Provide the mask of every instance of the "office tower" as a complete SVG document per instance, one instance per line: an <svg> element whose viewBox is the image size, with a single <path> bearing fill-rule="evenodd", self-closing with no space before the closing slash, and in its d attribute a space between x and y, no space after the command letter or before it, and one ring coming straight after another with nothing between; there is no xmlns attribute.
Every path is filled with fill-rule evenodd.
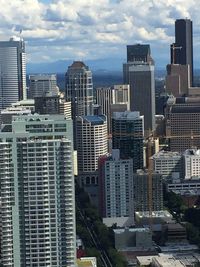
<svg viewBox="0 0 200 267"><path fill-rule="evenodd" d="M154 62L151 56L150 45L145 45L138 44L134 45L127 46L127 62L123 66L124 83L129 84L130 86L130 107L131 111L139 111L141 115L144 115L144 126L145 136L149 136L149 130L151 131L155 129L155 90L154 67Z"/></svg>
<svg viewBox="0 0 200 267"><path fill-rule="evenodd" d="M136 112L117 112L113 114L112 123L113 148L115 149L119 149L120 151L120 158L125 159L132 158L133 160L133 170L135 171L138 169L142 169L144 164L143 153L144 127L144 116L140 116L140 113L135 111Z"/></svg>
<svg viewBox="0 0 200 267"><path fill-rule="evenodd" d="M166 92L169 94L173 94L173 96L177 97L185 95L188 95L188 93L190 85L190 70L189 65L173 64L169 64L171 65L167 65L166 87Z"/></svg>
<svg viewBox="0 0 200 267"><path fill-rule="evenodd" d="M101 157L99 160L99 180L100 202L99 200L100 205L100 209L102 217L121 217L125 216L130 217L128 216L134 217L133 201L131 198L131 189L133 190L133 159L120 159L119 150L112 150L112 155L108 156Z"/></svg>
<svg viewBox="0 0 200 267"><path fill-rule="evenodd" d="M174 151L183 152L188 149L195 147L200 148L200 134L199 136L200 130L200 97L187 97L175 98L171 96L168 100L165 112L166 122L166 136L169 140L170 151Z"/></svg>
<svg viewBox="0 0 200 267"><path fill-rule="evenodd" d="M84 62L78 61L74 61L71 66L69 66L67 71L66 74L66 101L72 102L71 103L71 108L73 124L74 140L74 147L76 150L76 120L77 116L82 116L93 115L93 87L92 72L88 69L90 68L83 63Z"/></svg>
<svg viewBox="0 0 200 267"><path fill-rule="evenodd" d="M154 171L162 175L164 181L169 182L180 182L180 180L182 180L184 176L183 158L182 154L178 152L164 151L160 151L152 156L153 166Z"/></svg>
<svg viewBox="0 0 200 267"><path fill-rule="evenodd" d="M73 163L72 152L72 125L71 120L66 120L64 116L60 115L35 115L14 116L10 127L5 126L0 134L0 170L2 208L2 262L3 266L11 267L16 266L36 267L45 266L74 267L76 255L75 232L75 214L74 191Z"/></svg>
<svg viewBox="0 0 200 267"><path fill-rule="evenodd" d="M56 95L52 96L46 95L47 96L36 97L34 98L35 102L35 112L39 114L58 114L65 115L66 118L71 119L71 102L67 102L64 97L65 96L60 95Z"/></svg>
<svg viewBox="0 0 200 267"><path fill-rule="evenodd" d="M136 171L138 172L133 174L133 178L134 192L133 191L134 197L134 210L137 211L149 211L149 193L148 195L149 189L149 175L147 171L142 170L138 170ZM152 202L151 207L152 211L158 211L163 210L163 190L162 179L162 175L161 175L157 173L152 173Z"/></svg>
<svg viewBox="0 0 200 267"><path fill-rule="evenodd" d="M42 97L46 95L47 94L53 96L57 95L59 91L58 87L57 86L57 82L56 75L54 74L38 74L36 75L30 75L29 78L30 85L29 88L29 98Z"/></svg>
<svg viewBox="0 0 200 267"><path fill-rule="evenodd" d="M72 65L68 67L68 69L66 75L66 99L67 101L71 101L72 105L72 119L74 120L77 116L81 116L92 115L93 113L93 89L92 72L90 71L88 66L87 66L82 62L78 61L74 61Z"/></svg>
<svg viewBox="0 0 200 267"><path fill-rule="evenodd" d="M96 89L96 101L98 105L102 107L102 113L107 116L108 132L110 135L111 133L112 128L111 121L113 112L130 110L130 92L129 85L125 84L120 84L122 85L115 85L112 87L101 87Z"/></svg>
<svg viewBox="0 0 200 267"><path fill-rule="evenodd" d="M22 39L17 37L13 37L8 41L0 41L0 110L4 109L10 106L14 102L19 100L26 99L26 63L25 44Z"/></svg>
<svg viewBox="0 0 200 267"><path fill-rule="evenodd" d="M190 73L190 84L192 87L193 83L193 36L192 21L189 19L177 19L175 22L175 43L171 45L171 64L174 64L189 65Z"/></svg>
<svg viewBox="0 0 200 267"><path fill-rule="evenodd" d="M76 127L77 127L76 137L77 141L77 147L78 167L79 183L87 185L98 185L98 172L97 174L98 166L98 161L99 157L108 153L107 142L107 125L106 116L101 115L99 116L82 116L77 117Z"/></svg>

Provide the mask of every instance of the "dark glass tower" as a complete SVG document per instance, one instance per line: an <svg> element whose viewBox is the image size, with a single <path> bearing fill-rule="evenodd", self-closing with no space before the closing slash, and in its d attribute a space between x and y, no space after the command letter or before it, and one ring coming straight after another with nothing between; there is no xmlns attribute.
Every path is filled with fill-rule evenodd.
<svg viewBox="0 0 200 267"><path fill-rule="evenodd" d="M175 23L175 43L171 45L171 64L176 64L187 65L187 63L190 67L190 84L192 87L193 83L193 38L192 21L189 19L177 19Z"/></svg>

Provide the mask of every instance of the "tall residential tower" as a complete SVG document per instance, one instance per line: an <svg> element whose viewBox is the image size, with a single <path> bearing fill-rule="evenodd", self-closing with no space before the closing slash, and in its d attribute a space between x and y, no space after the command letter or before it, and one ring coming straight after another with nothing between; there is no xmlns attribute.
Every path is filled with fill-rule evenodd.
<svg viewBox="0 0 200 267"><path fill-rule="evenodd" d="M0 134L0 171L2 225L1 256L3 266L11 267L15 266L38 267L45 266L66 267L74 267L76 255L75 244L75 215L74 192L73 162L72 151L73 145L71 120L66 120L64 116L60 115L34 115L13 116L12 125L6 125Z"/></svg>

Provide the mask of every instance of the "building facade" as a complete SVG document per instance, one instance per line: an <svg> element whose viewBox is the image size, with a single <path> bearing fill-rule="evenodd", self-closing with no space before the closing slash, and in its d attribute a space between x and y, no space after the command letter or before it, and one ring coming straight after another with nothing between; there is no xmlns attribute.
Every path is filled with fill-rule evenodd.
<svg viewBox="0 0 200 267"><path fill-rule="evenodd" d="M25 115L13 117L11 128L5 127L0 134L0 150L1 156L0 161L1 171L0 175L1 185L2 209L2 245L1 249L2 257L2 265L9 267L17 266L38 267L45 266L74 267L76 257L75 214L74 191L73 163L72 150L73 145L72 136L72 125L70 120L67 121L64 116L56 115Z"/></svg>
<svg viewBox="0 0 200 267"><path fill-rule="evenodd" d="M199 136L200 128L200 97L184 97L178 98L170 97L167 102L165 113L166 123L166 136L169 140L170 151L184 152L186 149L195 148L193 147L200 148L200 134Z"/></svg>
<svg viewBox="0 0 200 267"><path fill-rule="evenodd" d="M169 182L180 182L184 177L183 157L181 153L177 152L165 151L160 151L152 156L153 163L153 167L154 171L162 175L164 181Z"/></svg>
<svg viewBox="0 0 200 267"><path fill-rule="evenodd" d="M113 112L122 111L129 111L130 109L130 89L128 84L123 84L119 85L115 85L112 87L101 87L96 89L96 101L99 106L101 106L101 113L107 116L108 129L108 133L112 135L112 118Z"/></svg>
<svg viewBox="0 0 200 267"><path fill-rule="evenodd" d="M79 182L82 184L91 185L89 184L98 185L98 176L97 172L98 168L98 161L99 157L108 153L107 136L107 125L106 116L102 115L98 116L81 116L77 117L77 126L76 124L77 129L76 134L77 146L78 168Z"/></svg>
<svg viewBox="0 0 200 267"><path fill-rule="evenodd" d="M120 158L125 159L133 158L133 169L135 172L138 168L139 169L143 168L144 164L143 150L144 132L144 116L140 116L140 112L117 112L113 114L112 123L113 150L114 149L119 149L120 151Z"/></svg>
<svg viewBox="0 0 200 267"><path fill-rule="evenodd" d="M152 182L152 188L150 188L149 177L149 176L148 172L142 170L138 170L137 173L133 173L133 180L134 188L133 192L134 196L133 195L134 203L134 210L137 211L149 211L151 205L151 210L154 211L158 211L163 210L163 192L162 179L162 175L159 174L154 172L151 176ZM151 195L152 199L150 200L149 198ZM151 190L150 194L149 190Z"/></svg>
<svg viewBox="0 0 200 267"><path fill-rule="evenodd" d="M99 160L99 180L100 202L99 200L100 206L100 210L102 217L134 217L133 203L133 199L131 199L131 188L133 188L133 159L120 159L119 150L113 150L112 155L108 156L101 157Z"/></svg>
<svg viewBox="0 0 200 267"><path fill-rule="evenodd" d="M130 84L130 111L139 111L141 115L144 115L144 124L145 136L149 136L149 130L151 131L155 129L155 89L154 66L154 62L151 57L150 46L146 45L137 44L135 45L127 46L127 63L123 64L123 69L124 83Z"/></svg>
<svg viewBox="0 0 200 267"><path fill-rule="evenodd" d="M59 90L57 86L57 79L55 74L39 74L35 75L30 75L29 78L29 84L30 82L29 89L29 98L34 99L32 98L39 97L43 97L47 95L48 94L52 96L53 96L57 95Z"/></svg>
<svg viewBox="0 0 200 267"><path fill-rule="evenodd" d="M22 39L17 37L13 37L8 41L0 41L0 110L4 109L10 106L14 102L24 99L26 99L27 95L26 90L26 61L25 44Z"/></svg>

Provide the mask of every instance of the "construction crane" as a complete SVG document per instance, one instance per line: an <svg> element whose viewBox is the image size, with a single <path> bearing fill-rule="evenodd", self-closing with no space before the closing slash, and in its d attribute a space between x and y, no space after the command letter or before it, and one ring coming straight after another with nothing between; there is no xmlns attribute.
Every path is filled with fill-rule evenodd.
<svg viewBox="0 0 200 267"><path fill-rule="evenodd" d="M150 230L152 230L152 226L153 222L152 219L153 201L153 195L152 190L153 192L153 183L152 179L153 175L153 163L151 158L152 154L152 140L154 140L154 132L151 132L147 138L148 141L147 146L147 153L148 161L147 159L148 166L147 164L148 174L148 204L149 216L149 220Z"/></svg>

